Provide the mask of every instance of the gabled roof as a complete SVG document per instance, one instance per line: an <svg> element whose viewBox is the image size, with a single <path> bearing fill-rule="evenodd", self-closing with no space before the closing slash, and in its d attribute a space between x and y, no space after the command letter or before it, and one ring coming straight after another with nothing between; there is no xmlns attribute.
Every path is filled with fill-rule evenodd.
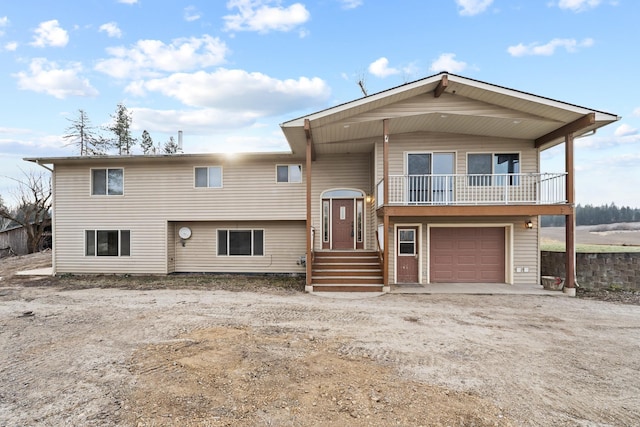
<svg viewBox="0 0 640 427"><path fill-rule="evenodd" d="M309 121L315 151L319 153L364 152L370 151L374 142L382 137L382 119L389 119L389 135L423 131L476 135L500 138L515 138L535 141L537 146L544 149L562 143L567 133L574 133L578 137L620 119L616 115L452 74L444 72L399 86L283 123L281 127L294 154L303 154L306 148L305 121Z"/></svg>

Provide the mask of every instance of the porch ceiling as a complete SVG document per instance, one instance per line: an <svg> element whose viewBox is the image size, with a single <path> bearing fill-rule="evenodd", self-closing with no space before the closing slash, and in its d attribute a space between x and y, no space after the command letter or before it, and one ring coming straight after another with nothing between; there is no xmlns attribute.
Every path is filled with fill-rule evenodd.
<svg viewBox="0 0 640 427"><path fill-rule="evenodd" d="M617 120L617 116L453 75L443 73L347 103L339 106L290 121L281 125L294 153L304 153L306 140L303 128L305 119L309 120L316 153L328 153L364 152L372 150L374 143L383 136L382 121L388 118L390 135L419 132L428 132L476 135L500 138L535 140L592 113L596 116L593 123L577 131L575 135L581 135ZM436 98L434 92L445 74L448 82L443 93ZM563 137L558 137L542 145L543 149L563 142Z"/></svg>

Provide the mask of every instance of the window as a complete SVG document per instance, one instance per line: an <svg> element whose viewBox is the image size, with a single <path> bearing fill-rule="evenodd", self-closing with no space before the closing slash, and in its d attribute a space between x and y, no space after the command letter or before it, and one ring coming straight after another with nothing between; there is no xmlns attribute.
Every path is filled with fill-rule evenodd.
<svg viewBox="0 0 640 427"><path fill-rule="evenodd" d="M130 256L130 230L85 230L85 256Z"/></svg>
<svg viewBox="0 0 640 427"><path fill-rule="evenodd" d="M302 169L301 165L277 165L277 183L302 183Z"/></svg>
<svg viewBox="0 0 640 427"><path fill-rule="evenodd" d="M494 185L498 186L505 185L508 181L509 185L518 185L519 181L518 176L512 176L520 173L519 162L519 154L515 153L504 153L484 154L468 154L467 160L468 162L467 169L469 175L474 175L469 177L469 185L474 186L485 186Z"/></svg>
<svg viewBox="0 0 640 427"><path fill-rule="evenodd" d="M119 168L115 169L91 169L92 195L123 195L123 169Z"/></svg>
<svg viewBox="0 0 640 427"><path fill-rule="evenodd" d="M264 230L218 230L218 256L264 256Z"/></svg>
<svg viewBox="0 0 640 427"><path fill-rule="evenodd" d="M455 153L451 152L437 152L433 153L407 153L406 164L406 169L408 177L408 184L407 189L409 202L415 203L448 202L452 200L453 196L453 179L455 157Z"/></svg>
<svg viewBox="0 0 640 427"><path fill-rule="evenodd" d="M398 233L398 251L400 255L416 255L415 246L415 229L400 229Z"/></svg>
<svg viewBox="0 0 640 427"><path fill-rule="evenodd" d="M209 167L195 167L195 187L200 188L222 188L222 166L213 166Z"/></svg>
<svg viewBox="0 0 640 427"><path fill-rule="evenodd" d="M322 204L323 220L323 242L327 243L328 241L329 243L329 200L323 200Z"/></svg>

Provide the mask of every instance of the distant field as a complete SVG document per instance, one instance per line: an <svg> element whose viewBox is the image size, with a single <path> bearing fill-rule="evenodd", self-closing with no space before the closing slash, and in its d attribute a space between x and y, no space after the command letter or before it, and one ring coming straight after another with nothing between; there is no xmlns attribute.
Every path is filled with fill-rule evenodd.
<svg viewBox="0 0 640 427"><path fill-rule="evenodd" d="M620 223L616 224L589 226L580 226L576 227L576 252L640 252L640 223ZM564 227L541 227L541 249L551 251L565 251L565 231Z"/></svg>

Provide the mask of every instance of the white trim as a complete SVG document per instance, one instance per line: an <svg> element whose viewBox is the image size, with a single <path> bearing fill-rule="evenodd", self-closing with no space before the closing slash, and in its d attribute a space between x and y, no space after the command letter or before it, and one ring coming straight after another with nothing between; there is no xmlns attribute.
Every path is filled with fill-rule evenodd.
<svg viewBox="0 0 640 427"><path fill-rule="evenodd" d="M353 214L354 228L353 245L352 249L355 250L357 246L357 231L355 228L357 225L357 200L363 200L363 228L362 230L363 236L362 245L365 250L367 246L367 200L366 202L367 193L359 188L347 187L337 187L324 190L320 193L320 203L319 203L321 232L322 236L320 240L320 245L319 250L323 250L323 231L323 214L322 210L323 200L329 200L329 231L328 235L329 241L329 250L333 250L333 200L353 200ZM361 193L362 197L323 197L327 192L341 190L356 191Z"/></svg>
<svg viewBox="0 0 640 427"><path fill-rule="evenodd" d="M423 223L396 223L394 226L393 243L394 241L394 255L393 259L394 273L394 284L397 284L397 274L398 266L397 268L398 248L398 228L417 228L416 245L416 249L418 249L418 283L422 285L423 275L423 253L425 253L422 242L422 231Z"/></svg>
<svg viewBox="0 0 640 427"><path fill-rule="evenodd" d="M304 126L305 119L313 121L331 116L369 103L374 104L385 98L392 98L396 95L422 88L423 92L431 92L441 80L443 76L447 76L450 86L455 84L467 86L488 92L502 95L550 107L583 115L594 112L598 121L616 120L620 118L612 114L587 108L556 100L480 81L466 78L458 75L442 72L431 76L386 90L318 112L307 115L281 124L281 128L300 127Z"/></svg>
<svg viewBox="0 0 640 427"><path fill-rule="evenodd" d="M208 189L219 189L224 188L224 170L223 165L203 165L199 166L195 165L197 166L193 166L193 188L197 190ZM220 168L220 187L213 187L209 186L209 168L215 168ZM203 168L207 169L207 186L200 187L196 185L196 175L195 171L199 168Z"/></svg>
<svg viewBox="0 0 640 427"><path fill-rule="evenodd" d="M123 197L125 194L125 169L122 165L118 167L90 167L90 176L89 197ZM116 169L122 170L122 194L109 194L108 177L108 171L111 170L118 170ZM94 194L93 191L93 181L94 183L93 174L94 170L106 170L105 194Z"/></svg>
<svg viewBox="0 0 640 427"><path fill-rule="evenodd" d="M266 256L266 234L264 228L216 228L215 237L216 237L215 246L215 251L216 257L233 258L261 258ZM251 255L231 255L229 243L230 239L230 232L251 232ZM262 231L262 255L254 255L255 249L254 235L255 231ZM226 255L219 255L219 244L218 239L220 231L224 231L227 233L226 244Z"/></svg>
<svg viewBox="0 0 640 427"><path fill-rule="evenodd" d="M514 223L447 223L427 224L427 244L426 251L428 251L429 259L430 260L430 243L431 239L430 232L431 228L442 228L446 227L451 228L505 228L505 251L504 255L505 265L505 283L512 285L514 284L514 265ZM430 285L430 261L427 264L427 274L426 283Z"/></svg>
<svg viewBox="0 0 640 427"><path fill-rule="evenodd" d="M275 184L302 184L303 182L304 171L303 167L301 163L276 163L275 168ZM296 166L300 168L300 181L291 181L291 166ZM287 181L278 181L278 167L285 166L287 167Z"/></svg>

